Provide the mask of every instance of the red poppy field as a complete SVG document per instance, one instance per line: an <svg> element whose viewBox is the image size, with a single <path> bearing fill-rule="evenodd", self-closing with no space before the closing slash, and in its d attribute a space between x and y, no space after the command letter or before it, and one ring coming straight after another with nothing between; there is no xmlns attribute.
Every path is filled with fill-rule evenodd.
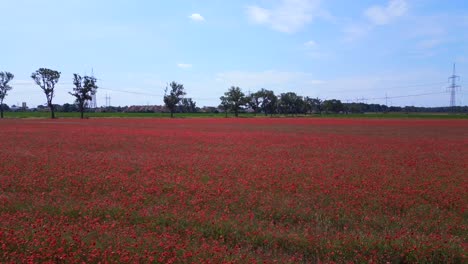
<svg viewBox="0 0 468 264"><path fill-rule="evenodd" d="M46 262L59 263L136 263L311 263L330 262L421 263L428 262L461 263L466 261L467 240L468 160L468 122L464 120L394 120L286 118L253 118L249 119L62 119L0 120L0 263Z"/></svg>

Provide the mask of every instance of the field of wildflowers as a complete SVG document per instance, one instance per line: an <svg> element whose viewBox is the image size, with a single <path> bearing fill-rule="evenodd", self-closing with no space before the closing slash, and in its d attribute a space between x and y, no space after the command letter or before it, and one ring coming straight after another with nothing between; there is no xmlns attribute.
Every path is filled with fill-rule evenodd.
<svg viewBox="0 0 468 264"><path fill-rule="evenodd" d="M429 262L462 263L466 261L467 240L468 160L468 122L464 120L377 120L355 119L273 119L254 118L250 119L60 119L0 120L0 262L38 262L71 263L81 262L226 263L303 263L332 262L420 263Z"/></svg>

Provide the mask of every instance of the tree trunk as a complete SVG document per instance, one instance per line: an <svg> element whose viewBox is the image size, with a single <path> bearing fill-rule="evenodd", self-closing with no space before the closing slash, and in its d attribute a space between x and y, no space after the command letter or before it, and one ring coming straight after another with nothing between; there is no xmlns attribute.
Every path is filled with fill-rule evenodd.
<svg viewBox="0 0 468 264"><path fill-rule="evenodd" d="M173 111L171 109L170 115L171 113L171 118L173 118Z"/></svg>
<svg viewBox="0 0 468 264"><path fill-rule="evenodd" d="M3 103L4 102L0 102L0 118L4 118Z"/></svg>
<svg viewBox="0 0 468 264"><path fill-rule="evenodd" d="M51 119L55 119L55 113L53 104L50 102L49 105L49 107L51 111Z"/></svg>
<svg viewBox="0 0 468 264"><path fill-rule="evenodd" d="M84 119L84 111L83 108L80 112L81 119Z"/></svg>

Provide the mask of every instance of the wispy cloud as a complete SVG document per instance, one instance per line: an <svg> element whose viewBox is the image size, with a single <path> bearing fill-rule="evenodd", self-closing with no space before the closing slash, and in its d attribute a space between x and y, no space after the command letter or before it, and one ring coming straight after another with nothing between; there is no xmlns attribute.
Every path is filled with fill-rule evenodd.
<svg viewBox="0 0 468 264"><path fill-rule="evenodd" d="M314 48L318 46L316 42L314 40L310 40L305 43L304 44L305 47L308 48Z"/></svg>
<svg viewBox="0 0 468 264"><path fill-rule="evenodd" d="M405 28L405 36L411 41L407 51L410 58L426 58L433 57L444 51L440 48L450 43L457 43L457 38L450 34L453 29L452 25L461 18L453 16L448 16L444 14L440 14L436 15L432 14L432 15L412 16L410 25Z"/></svg>
<svg viewBox="0 0 468 264"><path fill-rule="evenodd" d="M408 10L408 3L404 0L390 0L386 6L380 6L378 5L370 7L365 11L365 16L369 19L372 24L377 25L384 25L388 24L393 20L406 14Z"/></svg>
<svg viewBox="0 0 468 264"><path fill-rule="evenodd" d="M286 33L293 33L299 31L306 25L313 21L313 19L326 13L320 10L320 0L281 0L280 3L272 8L265 8L257 6L249 6L246 11L249 18L252 22L259 24L267 25L275 30Z"/></svg>
<svg viewBox="0 0 468 264"><path fill-rule="evenodd" d="M445 41L442 39L436 38L432 38L434 39L427 39L423 40L418 43L418 47L422 49L432 49L444 43Z"/></svg>
<svg viewBox="0 0 468 264"><path fill-rule="evenodd" d="M409 10L409 6L406 0L389 0L386 6L379 5L375 5L368 8L364 11L364 17L368 20L360 23L354 23L348 24L344 27L343 31L345 35L344 39L347 41L353 41L363 37L370 33L375 27L387 25L393 22L398 18L403 16L407 14Z"/></svg>
<svg viewBox="0 0 468 264"><path fill-rule="evenodd" d="M326 57L329 57L329 54L325 53L321 49L320 45L315 41L314 40L310 40L304 43L303 44L303 49L305 53L306 56L313 59L322 59Z"/></svg>
<svg viewBox="0 0 468 264"><path fill-rule="evenodd" d="M188 17L192 20L197 22L201 22L205 21L205 18L201 15L197 13L193 13L195 14L192 14Z"/></svg>
<svg viewBox="0 0 468 264"><path fill-rule="evenodd" d="M176 65L178 66L178 67L183 69L187 69L192 67L192 64L180 63Z"/></svg>
<svg viewBox="0 0 468 264"><path fill-rule="evenodd" d="M351 42L357 39L359 39L365 36L371 31L372 28L373 27L367 24L350 24L352 25L347 25L343 30L343 31L345 35L345 41L347 41Z"/></svg>

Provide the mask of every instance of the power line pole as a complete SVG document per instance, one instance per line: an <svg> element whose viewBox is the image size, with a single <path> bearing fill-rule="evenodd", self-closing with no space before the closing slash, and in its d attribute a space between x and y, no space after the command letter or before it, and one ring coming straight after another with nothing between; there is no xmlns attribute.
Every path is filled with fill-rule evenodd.
<svg viewBox="0 0 468 264"><path fill-rule="evenodd" d="M109 107L111 103L111 97L107 95L107 92L105 98L106 103L106 107Z"/></svg>
<svg viewBox="0 0 468 264"><path fill-rule="evenodd" d="M97 108L97 99L96 92L98 91L94 90L94 94L92 94L92 98L90 102L90 108L95 109ZM94 77L94 72L92 67L91 72L91 77Z"/></svg>
<svg viewBox="0 0 468 264"><path fill-rule="evenodd" d="M456 73L456 66L454 62L453 68L453 72L452 76L449 77L449 82L452 84L448 87L448 91L449 91L451 95L450 100L450 107L455 107L456 105L456 91L460 89L462 87L456 83L460 80L460 76L457 76Z"/></svg>

